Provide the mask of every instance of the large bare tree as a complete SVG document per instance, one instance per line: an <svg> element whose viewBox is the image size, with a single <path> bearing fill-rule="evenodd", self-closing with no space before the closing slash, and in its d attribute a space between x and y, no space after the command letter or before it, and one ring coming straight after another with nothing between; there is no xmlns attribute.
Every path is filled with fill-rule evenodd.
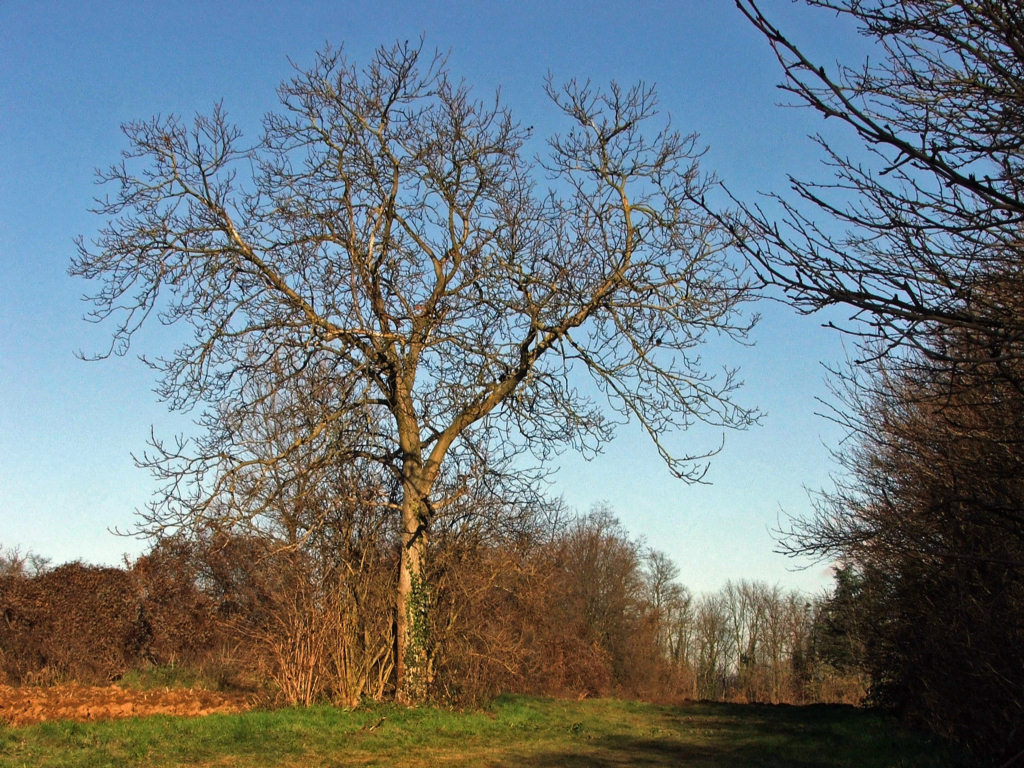
<svg viewBox="0 0 1024 768"><path fill-rule="evenodd" d="M220 108L189 123L171 116L127 124L124 160L100 175L112 191L97 209L108 221L91 244L81 240L71 273L98 281L92 317L115 324L111 353L122 353L150 315L191 328L191 339L151 363L160 376L160 391L173 409L201 408L199 437L189 445L158 445L152 461L169 483L145 523L150 528L187 525L202 517L250 521L280 502L281 472L301 475L304 463L373 461L389 469L399 491L389 498L400 518L401 557L397 614L399 699L416 702L426 697L430 678L426 612L430 590L423 577L431 519L484 471L514 470L523 450L543 459L566 446L593 452L623 420L638 420L678 478L699 480L710 452L676 455L664 436L697 420L725 426L746 426L757 414L734 404L735 373L705 371L698 352L709 334L744 338L751 321L739 311L748 286L727 255L727 233L691 203L710 182L698 172L695 137L648 127L657 107L650 87L596 89L587 84L547 85L547 92L568 119L567 131L550 139L543 161L526 155L530 135L497 100L479 101L449 75L445 60L407 43L383 48L361 69L330 48L279 88L282 109L265 117L261 138L248 145Z"/></svg>

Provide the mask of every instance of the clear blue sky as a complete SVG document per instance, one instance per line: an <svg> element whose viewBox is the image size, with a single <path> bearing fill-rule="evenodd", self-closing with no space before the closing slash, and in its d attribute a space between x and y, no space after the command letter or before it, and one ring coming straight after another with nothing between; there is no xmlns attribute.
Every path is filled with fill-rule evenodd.
<svg viewBox="0 0 1024 768"><path fill-rule="evenodd" d="M133 357L89 364L73 357L76 350L102 350L108 331L83 322L85 283L65 276L75 235L92 235L102 222L87 211L94 196L93 169L114 162L124 145L120 123L161 113L194 114L221 99L231 117L254 133L260 115L276 105L275 87L290 74L289 57L303 66L325 42L345 46L351 59L364 62L379 44L426 35L427 47L450 50L450 67L484 96L497 88L520 119L543 132L558 125L541 89L544 76L656 83L663 109L682 132L697 131L710 148L704 162L740 194L785 189L785 173L823 174L807 134L820 128L811 113L779 107L778 68L769 49L728 0L641 2L247 2L0 2L0 547L20 546L59 562L76 559L116 564L123 553L138 554L144 543L111 535L108 528L128 528L152 489L150 478L132 464L131 452L143 451L151 426L166 436L182 426L152 394L152 373ZM717 589L728 579L756 579L816 591L828 581L822 566L794 573L794 563L774 553L771 530L782 510L800 514L810 505L804 488L826 485L831 467L826 450L840 436L828 422L814 415L826 390L821 362L842 359L841 339L783 307L767 305L752 348L725 347L709 350L708 365L740 364L747 384L742 400L768 411L764 426L729 435L708 476L712 485L693 487L674 480L642 437L628 429L592 463L565 455L553 489L581 512L600 500L610 503L628 529L671 556L681 568L681 580L696 592ZM854 31L786 0L763 0L766 11L828 63L859 46ZM718 432L697 429L680 439L695 451L717 444ZM136 351L158 349L158 333L140 337Z"/></svg>

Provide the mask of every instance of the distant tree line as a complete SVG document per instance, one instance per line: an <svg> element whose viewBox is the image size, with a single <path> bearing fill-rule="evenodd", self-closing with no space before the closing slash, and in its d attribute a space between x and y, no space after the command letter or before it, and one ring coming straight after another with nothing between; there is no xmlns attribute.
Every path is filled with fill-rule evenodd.
<svg viewBox="0 0 1024 768"><path fill-rule="evenodd" d="M437 585L430 640L443 646L432 658L445 660L430 672L432 699L455 705L480 703L504 691L573 697L612 695L660 700L704 699L765 702L860 701L865 683L858 667L841 665L823 641L826 600L749 582L731 583L716 593L695 598L678 580L678 570L668 557L631 538L609 509L600 506L584 516L570 516L556 505L535 512L495 512L502 528L454 519L435 540L432 562ZM375 512L364 508L343 534L287 548L268 536L214 534L200 539L166 538L122 569L71 563L53 568L7 552L0 581L0 669L7 684L69 682L108 683L133 670L173 666L199 673L219 686L250 688L270 701L309 704L325 700L350 705L365 699L392 699L396 688L393 594L398 543L393 527L374 527ZM506 525L513 516L521 523L513 530Z"/></svg>

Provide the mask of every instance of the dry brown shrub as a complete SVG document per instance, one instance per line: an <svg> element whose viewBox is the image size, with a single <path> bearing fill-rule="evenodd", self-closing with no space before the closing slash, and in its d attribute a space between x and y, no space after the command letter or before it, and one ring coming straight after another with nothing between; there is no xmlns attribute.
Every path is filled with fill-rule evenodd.
<svg viewBox="0 0 1024 768"><path fill-rule="evenodd" d="M219 621L235 642L235 658L254 676L272 680L277 690L277 698L284 703L305 705L326 700L351 706L365 697L381 700L393 685L393 593L398 563L392 552L372 546L327 552L284 547L275 540L250 536L223 536L211 541L201 554L203 590L216 602Z"/></svg>
<svg viewBox="0 0 1024 768"><path fill-rule="evenodd" d="M12 683L45 683L70 680L97 683L113 680L144 658L149 639L149 628L136 595L131 575L124 570L70 563L30 578L22 578L5 585L3 597L5 676Z"/></svg>
<svg viewBox="0 0 1024 768"><path fill-rule="evenodd" d="M155 664L200 667L209 662L214 648L224 641L223 634L216 622L216 605L213 599L199 588L194 546L181 539L166 539L159 542L148 552L133 563L131 571L150 633L147 655Z"/></svg>
<svg viewBox="0 0 1024 768"><path fill-rule="evenodd" d="M678 687L672 669L658 642L662 629L639 587L640 544L631 541L611 515L599 512L540 535L521 535L483 544L470 538L440 543L435 553L438 589L434 636L438 662L434 678L437 696L457 704L475 703L505 691L575 698L615 694L654 698Z"/></svg>

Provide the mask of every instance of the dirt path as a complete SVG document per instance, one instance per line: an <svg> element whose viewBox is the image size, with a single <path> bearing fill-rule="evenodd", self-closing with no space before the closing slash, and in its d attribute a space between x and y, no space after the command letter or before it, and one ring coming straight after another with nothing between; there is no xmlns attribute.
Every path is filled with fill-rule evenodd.
<svg viewBox="0 0 1024 768"><path fill-rule="evenodd" d="M237 712L252 708L246 697L203 690L179 689L131 690L116 686L96 687L67 685L47 687L16 687L0 686L0 720L16 726L58 719L68 719L81 721L162 714L186 716L199 716L219 712Z"/></svg>

